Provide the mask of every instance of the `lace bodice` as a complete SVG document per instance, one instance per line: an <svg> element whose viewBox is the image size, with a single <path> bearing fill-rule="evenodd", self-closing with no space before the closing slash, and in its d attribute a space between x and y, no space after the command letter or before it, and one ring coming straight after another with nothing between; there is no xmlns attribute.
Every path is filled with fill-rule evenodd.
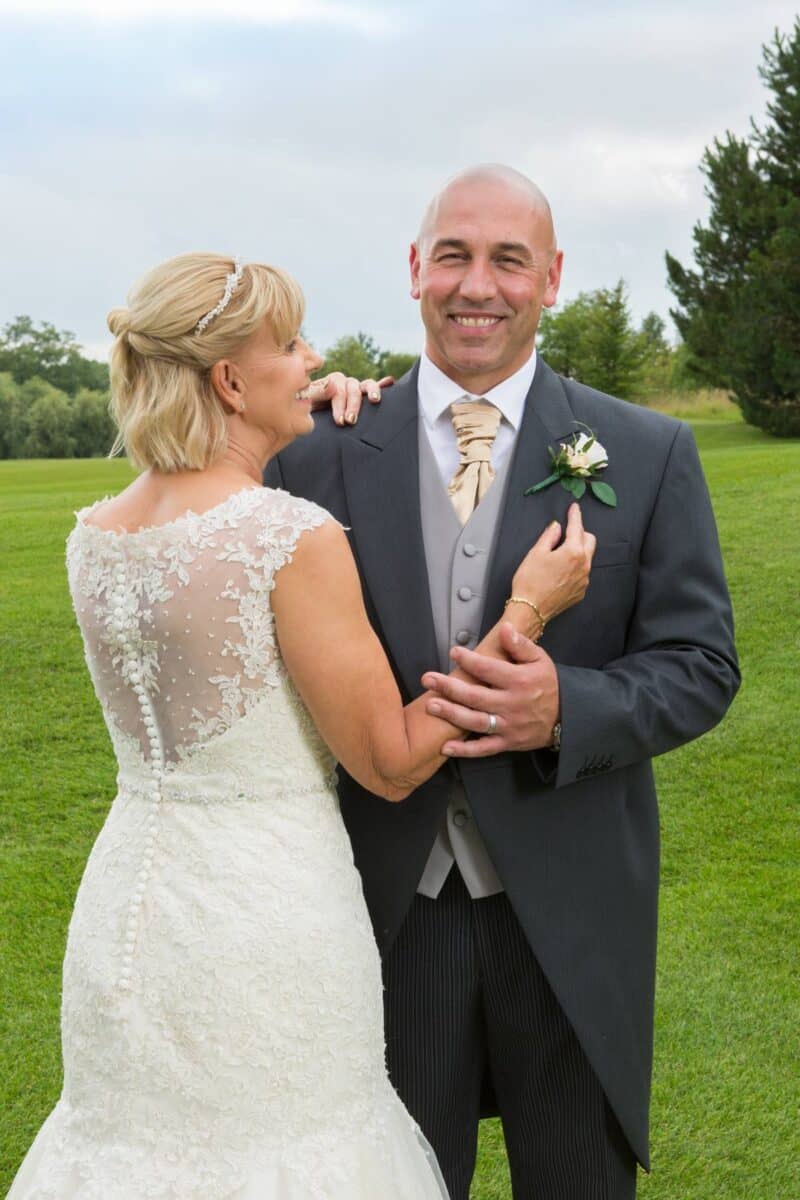
<svg viewBox="0 0 800 1200"><path fill-rule="evenodd" d="M122 770L161 755L165 770L185 762L230 729L272 693L287 688L287 675L277 647L270 597L277 571L289 562L300 535L332 518L320 506L278 490L253 487L235 493L202 515L189 512L170 523L132 533L105 532L85 520L102 501L77 513L78 522L67 543L69 583L93 680ZM309 721L306 729L314 756L322 760L326 754Z"/></svg>

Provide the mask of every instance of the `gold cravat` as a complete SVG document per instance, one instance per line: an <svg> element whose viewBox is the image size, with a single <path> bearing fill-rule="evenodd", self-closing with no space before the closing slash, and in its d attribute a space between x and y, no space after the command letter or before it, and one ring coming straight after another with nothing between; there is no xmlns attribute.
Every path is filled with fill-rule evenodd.
<svg viewBox="0 0 800 1200"><path fill-rule="evenodd" d="M495 477L495 473L491 463L491 451L501 417L500 410L484 400L451 403L452 424L455 430L460 457L459 466L447 490L462 526L467 522L474 509L489 489Z"/></svg>

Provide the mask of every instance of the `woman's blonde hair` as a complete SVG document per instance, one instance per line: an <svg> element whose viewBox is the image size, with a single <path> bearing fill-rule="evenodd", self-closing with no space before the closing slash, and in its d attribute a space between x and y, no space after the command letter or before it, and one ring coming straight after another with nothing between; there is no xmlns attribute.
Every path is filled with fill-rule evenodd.
<svg viewBox="0 0 800 1200"><path fill-rule="evenodd" d="M226 426L223 407L211 384L210 371L214 363L233 354L267 320L277 346L284 346L299 332L305 305L299 285L284 271L262 263L245 264L228 304L199 334L195 327L222 301L228 276L236 269L232 258L212 253L187 253L171 259L150 270L134 287L128 297L128 307L111 310L107 325L116 338L111 353L111 410L119 430L111 455L124 451L139 469L151 467L164 472L205 468L217 459L226 446Z"/></svg>

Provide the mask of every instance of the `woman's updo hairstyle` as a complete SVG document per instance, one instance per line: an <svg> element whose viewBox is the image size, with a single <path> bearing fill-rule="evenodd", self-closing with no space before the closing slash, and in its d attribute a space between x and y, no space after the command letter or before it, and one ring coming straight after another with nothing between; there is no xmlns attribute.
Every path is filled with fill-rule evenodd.
<svg viewBox="0 0 800 1200"><path fill-rule="evenodd" d="M128 307L113 309L108 315L108 327L116 339L111 352L111 410L119 430L111 454L124 450L134 466L168 472L184 469L203 469L216 460L227 445L224 409L211 384L210 369L220 359L234 356L237 350L266 320L278 347L288 344L297 333L303 320L304 300L298 284L284 271L258 262L244 265L225 309L197 332L198 323L221 303L235 262L227 256L208 253L187 253L166 261L145 274L128 295Z"/></svg>

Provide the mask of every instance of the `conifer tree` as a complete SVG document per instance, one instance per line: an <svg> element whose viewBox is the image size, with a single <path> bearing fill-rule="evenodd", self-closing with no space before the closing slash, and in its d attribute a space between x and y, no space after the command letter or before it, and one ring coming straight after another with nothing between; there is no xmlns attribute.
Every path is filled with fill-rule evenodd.
<svg viewBox="0 0 800 1200"><path fill-rule="evenodd" d="M695 268L686 268L668 253L666 257L669 285L680 305L671 313L687 347L689 368L703 381L729 390L748 422L778 436L800 436L800 17L788 36L776 31L772 41L764 47L760 75L772 94L767 106L767 121L763 129L753 123L749 137L741 139L729 133L706 150L701 166L711 207L707 225L697 224L693 231Z"/></svg>

